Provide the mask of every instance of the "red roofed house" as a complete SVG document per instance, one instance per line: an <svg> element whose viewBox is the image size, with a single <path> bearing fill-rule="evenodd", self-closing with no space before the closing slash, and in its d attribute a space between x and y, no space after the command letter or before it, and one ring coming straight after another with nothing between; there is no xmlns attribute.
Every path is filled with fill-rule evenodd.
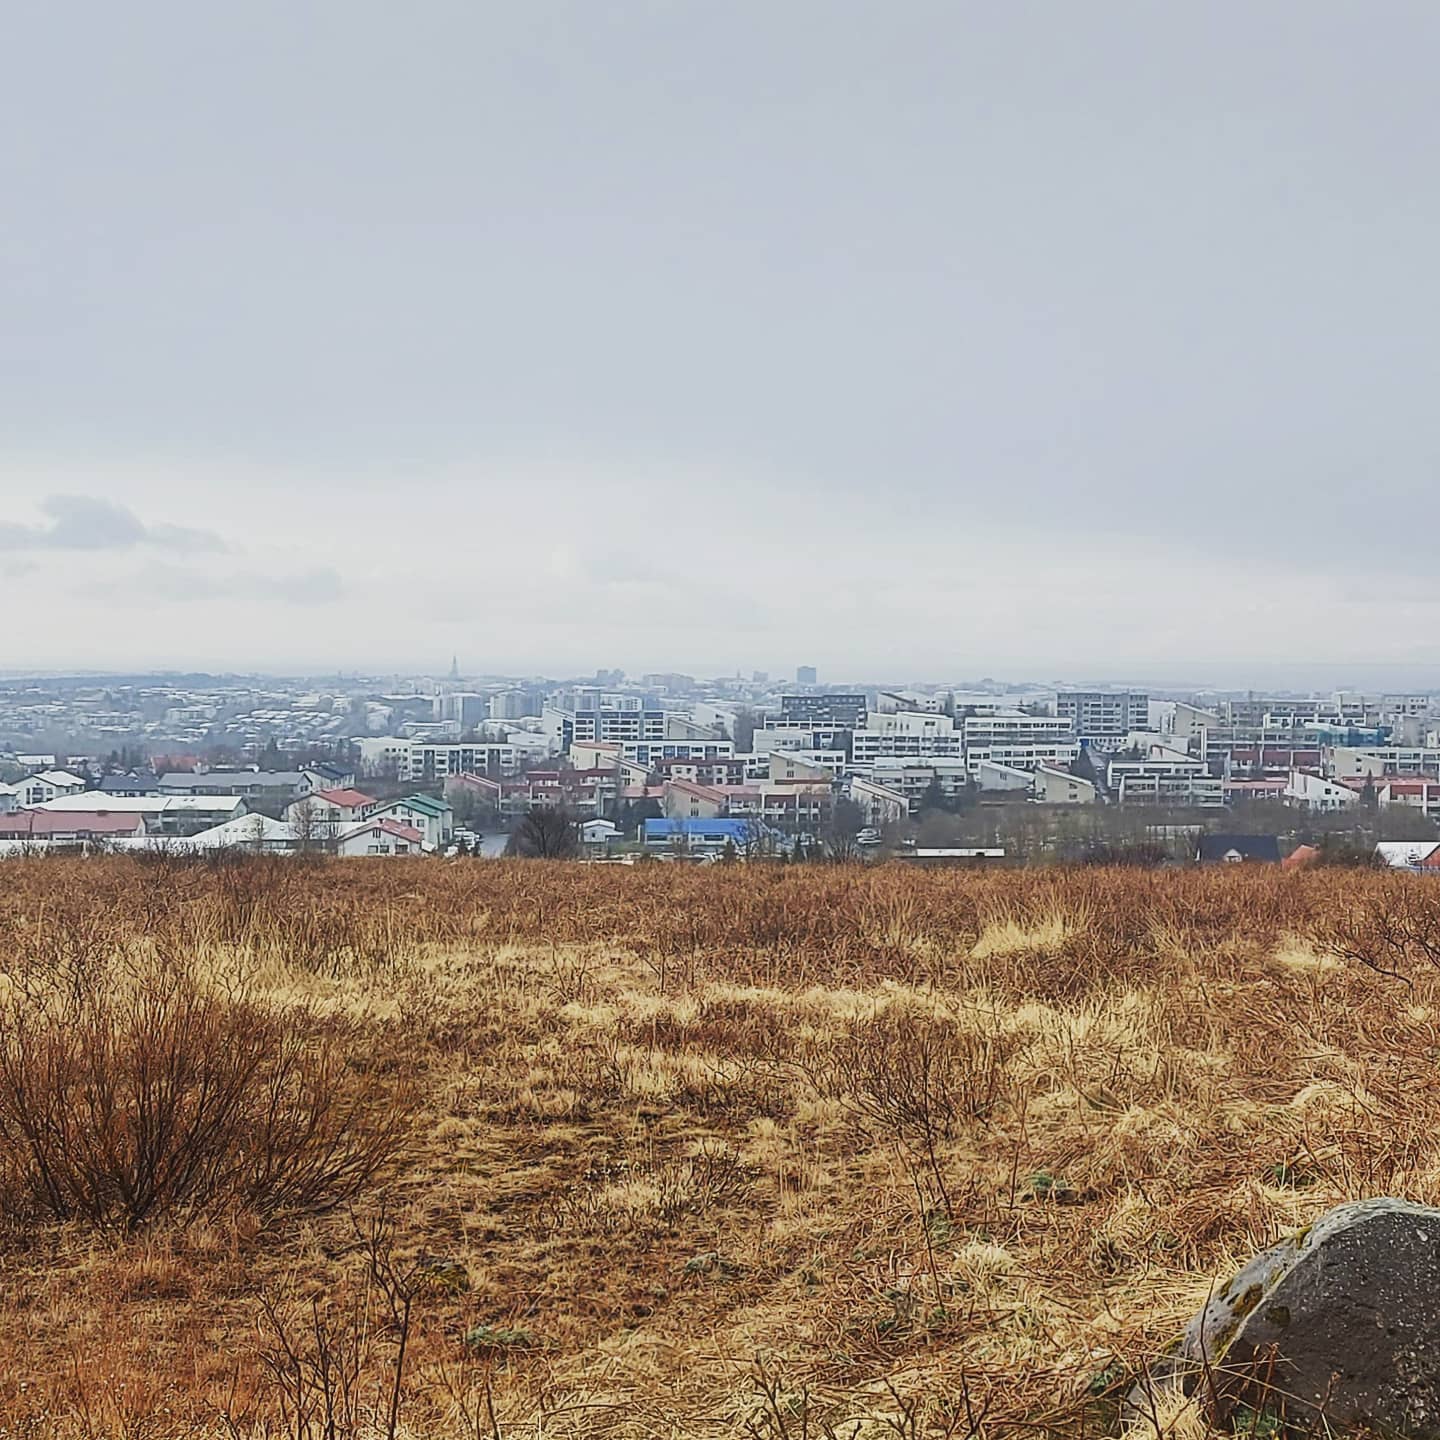
<svg viewBox="0 0 1440 1440"><path fill-rule="evenodd" d="M143 815L137 813L29 810L0 816L0 840L42 840L54 843L78 843L119 838L142 837L146 833Z"/></svg>
<svg viewBox="0 0 1440 1440"><path fill-rule="evenodd" d="M296 827L297 834L310 839L334 839L344 828L370 816L378 804L374 798L357 790L347 788L315 791L291 802L285 809L284 818Z"/></svg>

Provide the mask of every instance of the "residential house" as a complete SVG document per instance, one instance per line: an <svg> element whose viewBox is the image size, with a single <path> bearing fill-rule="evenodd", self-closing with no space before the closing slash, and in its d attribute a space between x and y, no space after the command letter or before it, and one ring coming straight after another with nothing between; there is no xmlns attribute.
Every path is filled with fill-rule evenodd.
<svg viewBox="0 0 1440 1440"><path fill-rule="evenodd" d="M248 769L214 769L195 772L170 772L159 776L159 793L164 796L242 796L253 804L267 804L282 807L294 799L308 794L312 788L310 780L304 771L266 771Z"/></svg>
<svg viewBox="0 0 1440 1440"><path fill-rule="evenodd" d="M1361 796L1358 789L1329 780L1321 776L1296 770L1292 772L1284 792L1286 802L1296 807L1319 813L1335 813L1352 808L1360 803Z"/></svg>
<svg viewBox="0 0 1440 1440"><path fill-rule="evenodd" d="M11 813L21 808L19 785L0 782L0 815Z"/></svg>
<svg viewBox="0 0 1440 1440"><path fill-rule="evenodd" d="M369 795L355 789L319 789L290 803L285 809L284 817L305 841L327 841L335 838L341 830L369 816L380 803Z"/></svg>
<svg viewBox="0 0 1440 1440"><path fill-rule="evenodd" d="M1377 861L1392 868L1420 871L1440 870L1440 842L1435 841L1417 842L1382 842L1376 845L1374 854Z"/></svg>
<svg viewBox="0 0 1440 1440"><path fill-rule="evenodd" d="M65 771L50 769L19 781L17 787L20 808L32 808L46 804L58 798L79 794L86 790L86 781Z"/></svg>
<svg viewBox="0 0 1440 1440"><path fill-rule="evenodd" d="M982 798L995 794L1008 795L1017 797L1031 795L1034 787L1034 771L986 759L979 759L972 766L967 763L967 770L982 794Z"/></svg>
<svg viewBox="0 0 1440 1440"><path fill-rule="evenodd" d="M860 807L867 825L878 829L902 820L909 814L910 802L904 794L872 778L857 775L849 781L849 798Z"/></svg>
<svg viewBox="0 0 1440 1440"><path fill-rule="evenodd" d="M661 805L666 818L718 819L727 815L728 799L724 791L713 787L698 785L686 780L671 779L663 784Z"/></svg>
<svg viewBox="0 0 1440 1440"><path fill-rule="evenodd" d="M727 739L695 740L620 741L620 754L623 761L654 770L661 762L669 760L708 761L731 757L734 753L734 742Z"/></svg>
<svg viewBox="0 0 1440 1440"><path fill-rule="evenodd" d="M354 767L336 762L326 761L303 766L302 772L310 783L312 791L353 789L357 783Z"/></svg>
<svg viewBox="0 0 1440 1440"><path fill-rule="evenodd" d="M448 802L423 794L415 795L381 804L369 815L368 820L387 819L419 831L425 849L433 851L442 850L450 843L453 833L453 811ZM341 846L340 853L352 853Z"/></svg>
<svg viewBox="0 0 1440 1440"><path fill-rule="evenodd" d="M663 759L654 766L654 772L663 780L684 780L704 785L739 785L745 783L747 776L745 759L734 754L706 759Z"/></svg>
<svg viewBox="0 0 1440 1440"><path fill-rule="evenodd" d="M612 820L600 818L580 822L579 830L582 847L588 852L604 852L621 838L619 828Z"/></svg>
<svg viewBox="0 0 1440 1440"><path fill-rule="evenodd" d="M421 829L386 815L379 815L365 819L341 833L336 842L337 853L342 857L383 856L413 856L435 847L429 843Z"/></svg>
<svg viewBox="0 0 1440 1440"><path fill-rule="evenodd" d="M1281 859L1278 837L1272 835L1212 834L1199 837L1196 860L1200 864L1223 864L1256 863L1279 864Z"/></svg>
<svg viewBox="0 0 1440 1440"><path fill-rule="evenodd" d="M1035 770L1033 792L1036 800L1044 804L1067 805L1087 805L1097 803L1097 790L1095 784L1089 780L1064 770L1040 764Z"/></svg>

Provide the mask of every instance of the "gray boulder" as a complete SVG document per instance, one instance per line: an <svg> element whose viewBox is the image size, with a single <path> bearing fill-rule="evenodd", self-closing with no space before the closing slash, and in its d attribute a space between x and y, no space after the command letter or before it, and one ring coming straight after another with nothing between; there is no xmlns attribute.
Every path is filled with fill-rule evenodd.
<svg viewBox="0 0 1440 1440"><path fill-rule="evenodd" d="M1424 1440L1440 1440L1440 1211L1387 1197L1337 1206L1303 1230L1255 1257L1234 1277L1217 1288L1171 1352L1128 1396L1125 1409L1133 1420L1152 1413L1157 1397L1177 1388L1197 1397L1209 1421L1222 1427L1257 1416L1271 1416L1307 1426L1321 1424L1332 1430L1365 1427Z"/></svg>

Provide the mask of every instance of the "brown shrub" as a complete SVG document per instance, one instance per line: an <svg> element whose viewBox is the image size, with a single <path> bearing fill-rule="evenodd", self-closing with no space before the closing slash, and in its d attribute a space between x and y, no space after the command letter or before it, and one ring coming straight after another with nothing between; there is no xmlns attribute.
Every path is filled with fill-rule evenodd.
<svg viewBox="0 0 1440 1440"><path fill-rule="evenodd" d="M325 1208L352 1198L374 1178L398 1148L403 1098L347 1070L344 1028L325 1025L303 1007L278 1012L250 999L207 990L191 974L148 967L143 973L86 987L15 995L0 1006L0 1206L11 1221L79 1219L100 1227L132 1230L161 1218L187 1218L221 1209L249 1208L263 1216Z"/></svg>

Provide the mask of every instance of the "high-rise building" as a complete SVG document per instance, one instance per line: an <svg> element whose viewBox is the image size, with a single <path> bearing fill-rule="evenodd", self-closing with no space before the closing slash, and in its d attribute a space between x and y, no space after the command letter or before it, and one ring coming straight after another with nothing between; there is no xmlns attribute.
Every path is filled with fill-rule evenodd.
<svg viewBox="0 0 1440 1440"><path fill-rule="evenodd" d="M1148 694L1141 692L1098 690L1074 690L1057 692L1056 715L1071 722L1080 739L1123 737L1132 731L1148 729Z"/></svg>
<svg viewBox="0 0 1440 1440"><path fill-rule="evenodd" d="M796 672L796 684L804 686L815 686L818 682L818 676L817 669L812 666L798 666Z"/></svg>

